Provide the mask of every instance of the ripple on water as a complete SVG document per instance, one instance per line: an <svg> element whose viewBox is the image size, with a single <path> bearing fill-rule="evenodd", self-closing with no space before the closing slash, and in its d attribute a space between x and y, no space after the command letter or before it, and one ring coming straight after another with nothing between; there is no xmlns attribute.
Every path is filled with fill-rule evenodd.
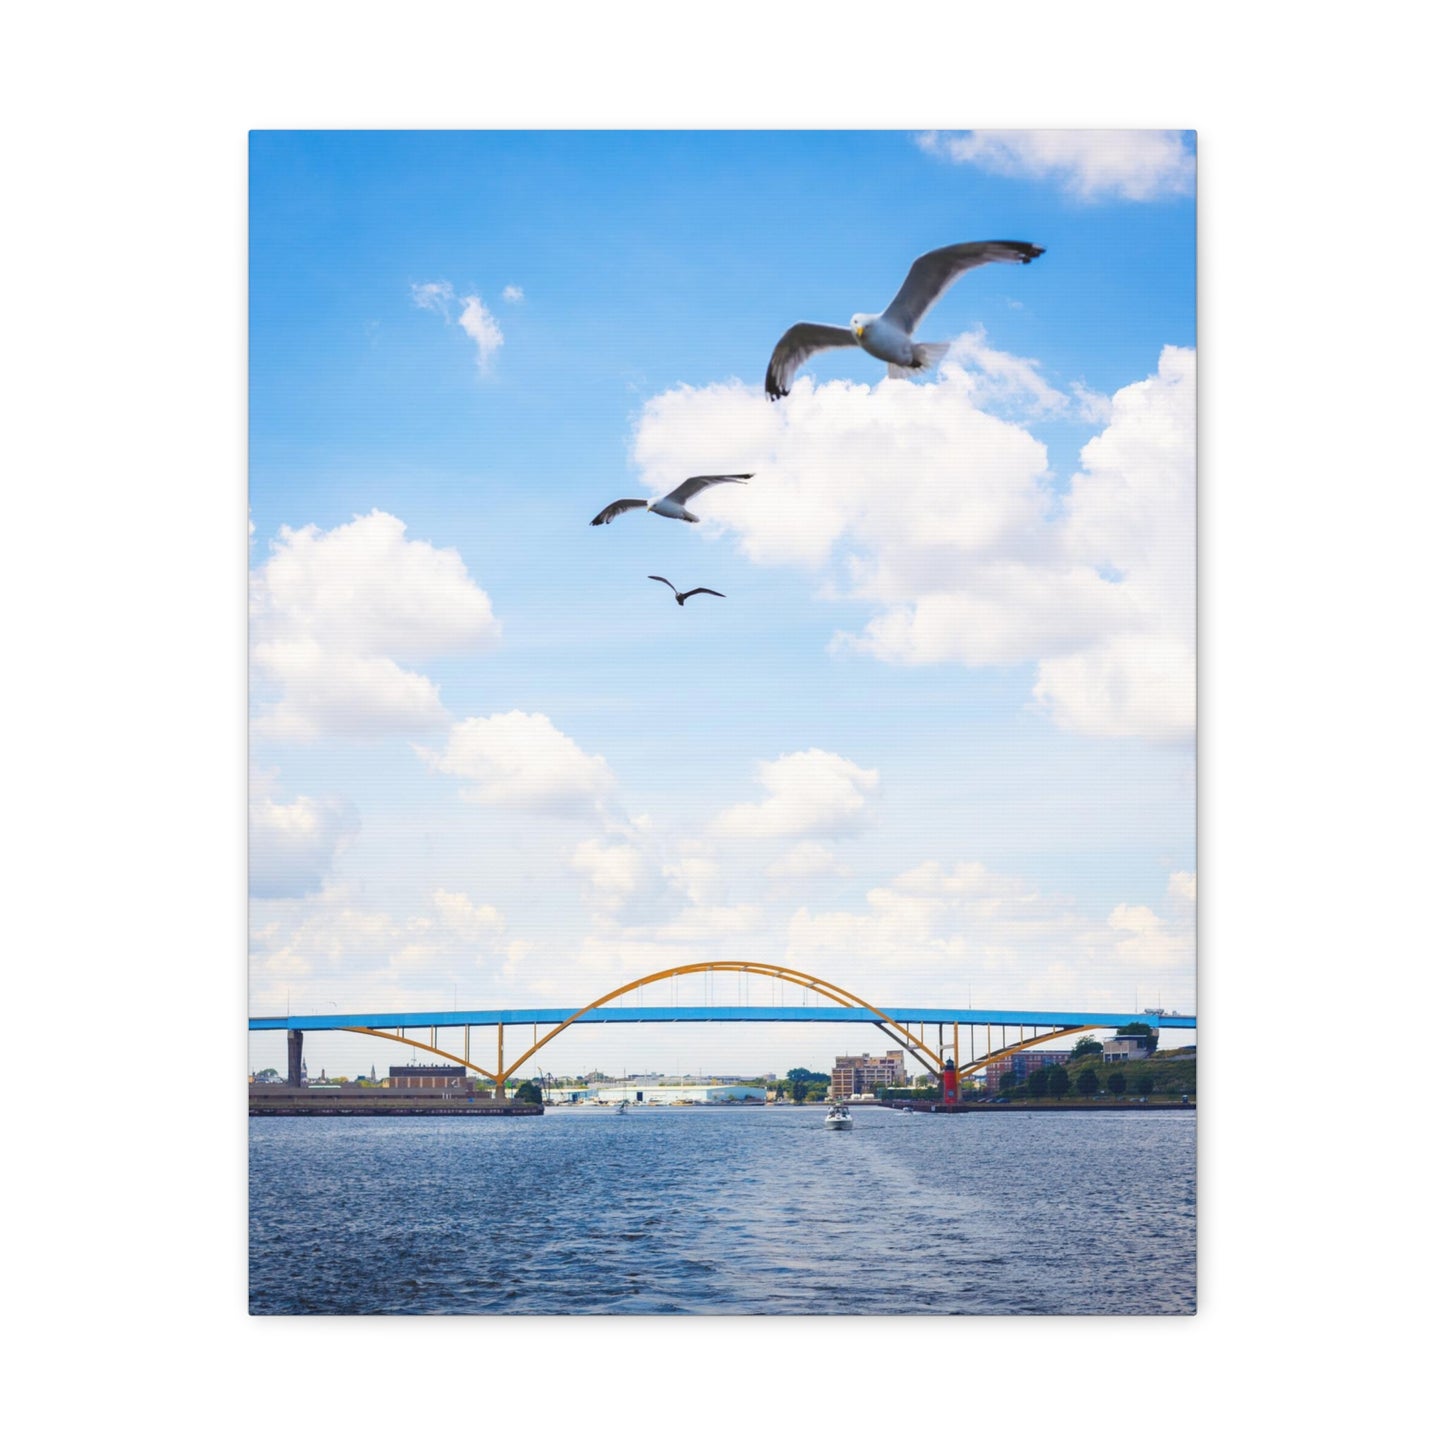
<svg viewBox="0 0 1445 1445"><path fill-rule="evenodd" d="M639 1110L624 1117L565 1109L531 1120L253 1119L251 1123L251 1302L255 1314L475 1313L1185 1314L1195 1309L1195 1120L1186 1114L909 1116L859 1109L853 1132L824 1131L816 1109Z"/></svg>

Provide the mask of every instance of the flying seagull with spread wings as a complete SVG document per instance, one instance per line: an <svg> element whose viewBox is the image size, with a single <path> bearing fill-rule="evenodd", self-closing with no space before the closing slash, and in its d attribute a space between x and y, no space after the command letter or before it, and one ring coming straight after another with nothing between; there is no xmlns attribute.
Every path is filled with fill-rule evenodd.
<svg viewBox="0 0 1445 1445"><path fill-rule="evenodd" d="M801 321L788 329L776 344L768 365L764 387L771 401L788 394L797 370L809 356L822 349L855 345L888 364L888 376L897 378L937 364L948 351L948 343L913 342L912 332L945 289L963 272L993 262L1028 264L1044 250L1029 243L1014 241L983 241L956 244L926 253L914 262L895 298L882 314L855 314L846 328Z"/></svg>
<svg viewBox="0 0 1445 1445"><path fill-rule="evenodd" d="M618 516L628 511L642 508L661 516L696 524L700 519L686 509L685 503L700 491L719 483L734 483L745 484L754 474L697 475L688 479L665 497L652 502L641 499L621 499L604 508L590 523L594 526L609 524Z"/></svg>
<svg viewBox="0 0 1445 1445"><path fill-rule="evenodd" d="M681 592L666 578L653 574L649 574L649 580L656 580L667 585L673 590L678 605L683 606L688 598L701 594L706 594L722 598L726 595L712 589L701 587L691 589L686 592Z"/></svg>

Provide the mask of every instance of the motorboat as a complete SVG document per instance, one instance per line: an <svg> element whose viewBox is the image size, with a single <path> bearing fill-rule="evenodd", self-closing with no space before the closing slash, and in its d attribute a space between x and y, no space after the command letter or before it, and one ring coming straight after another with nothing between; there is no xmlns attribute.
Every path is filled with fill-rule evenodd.
<svg viewBox="0 0 1445 1445"><path fill-rule="evenodd" d="M836 1102L830 1105L825 1120L825 1127L832 1129L851 1129L853 1125L853 1120L847 1105Z"/></svg>

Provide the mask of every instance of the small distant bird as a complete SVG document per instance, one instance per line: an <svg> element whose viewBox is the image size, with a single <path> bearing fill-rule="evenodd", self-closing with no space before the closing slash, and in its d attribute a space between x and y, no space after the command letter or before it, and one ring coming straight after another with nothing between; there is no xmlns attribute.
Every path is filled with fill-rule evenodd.
<svg viewBox="0 0 1445 1445"><path fill-rule="evenodd" d="M955 244L925 254L914 261L904 283L886 310L879 315L860 313L852 316L848 329L803 321L786 330L772 352L765 379L765 389L770 401L788 395L794 376L803 362L817 350L856 345L887 364L889 377L906 377L910 372L935 366L947 352L949 343L913 342L912 332L942 293L962 272L993 262L1030 264L1044 249L1020 241L983 241Z"/></svg>
<svg viewBox="0 0 1445 1445"><path fill-rule="evenodd" d="M592 520L591 526L610 524L615 517L633 509L644 508L661 516L696 524L700 519L686 510L684 504L698 492L719 483L734 483L745 484L754 474L698 475L691 477L666 496L650 503L643 499L621 499L609 505Z"/></svg>
<svg viewBox="0 0 1445 1445"><path fill-rule="evenodd" d="M726 596L712 589L701 587L695 588L685 592L679 592L669 580L655 574L649 574L649 580L656 580L667 585L673 590L678 605L683 606L688 598L700 594L712 595L721 598Z"/></svg>

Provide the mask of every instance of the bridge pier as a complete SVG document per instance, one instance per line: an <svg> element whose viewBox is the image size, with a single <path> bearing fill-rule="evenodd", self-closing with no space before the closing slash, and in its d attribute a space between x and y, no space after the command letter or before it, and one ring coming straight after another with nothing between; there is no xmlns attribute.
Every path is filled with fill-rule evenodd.
<svg viewBox="0 0 1445 1445"><path fill-rule="evenodd" d="M302 1084L302 1057L303 1031L288 1029L287 1038L288 1062L287 1073L287 1082L290 1087L300 1088Z"/></svg>

